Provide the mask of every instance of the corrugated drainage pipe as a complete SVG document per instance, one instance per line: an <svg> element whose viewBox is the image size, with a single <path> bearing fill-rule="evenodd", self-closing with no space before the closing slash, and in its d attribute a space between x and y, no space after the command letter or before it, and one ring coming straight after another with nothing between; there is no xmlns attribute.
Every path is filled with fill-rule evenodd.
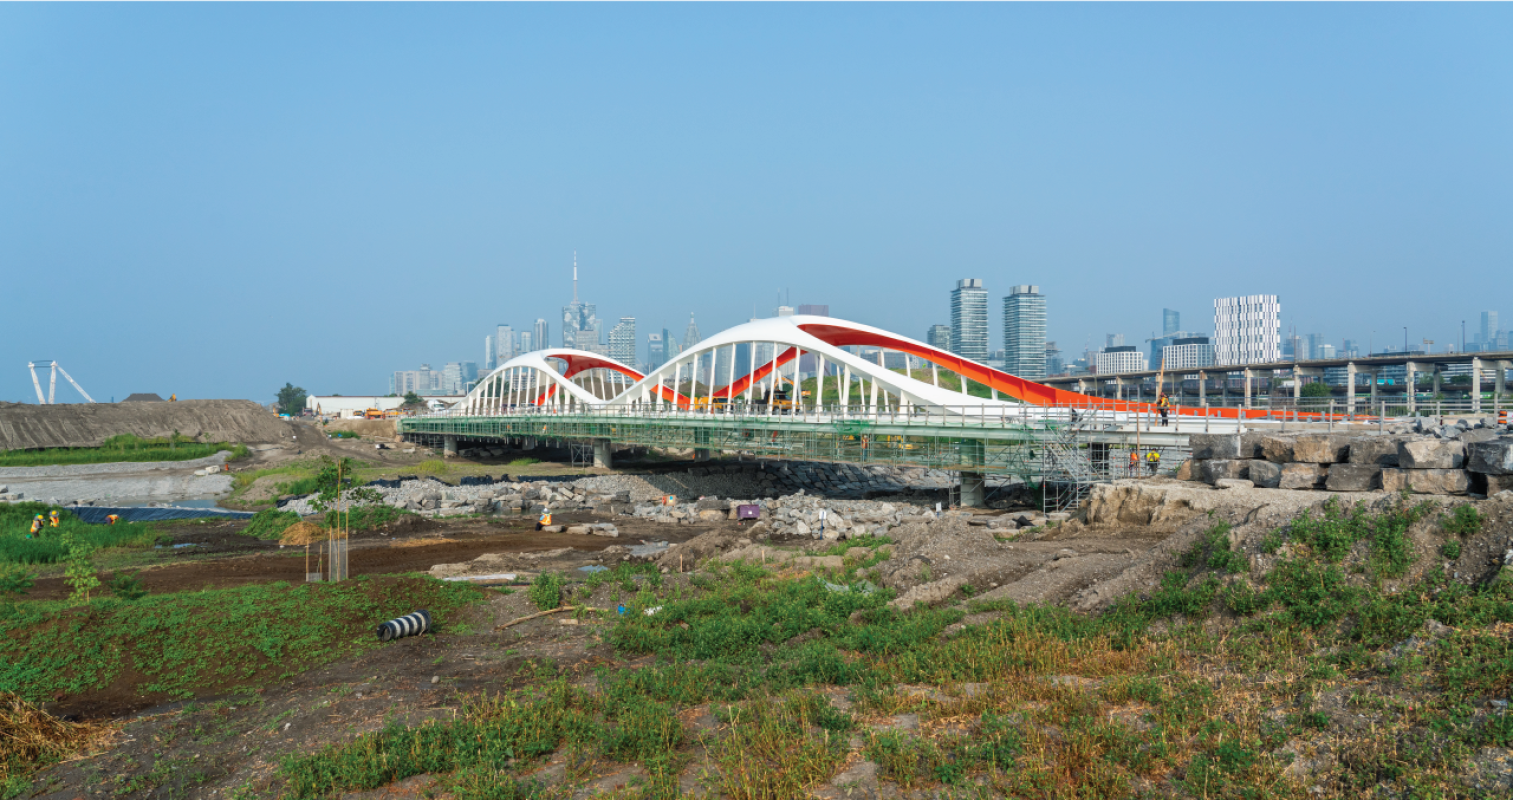
<svg viewBox="0 0 1513 800"><path fill-rule="evenodd" d="M422 609L412 613L383 623L377 627L377 635L379 640L385 642L404 637L421 634L429 630L431 625L431 616L427 610Z"/></svg>

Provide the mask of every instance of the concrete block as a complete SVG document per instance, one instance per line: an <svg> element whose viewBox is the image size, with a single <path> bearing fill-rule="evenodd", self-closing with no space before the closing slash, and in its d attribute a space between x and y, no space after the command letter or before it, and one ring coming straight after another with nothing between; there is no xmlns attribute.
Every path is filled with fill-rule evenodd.
<svg viewBox="0 0 1513 800"><path fill-rule="evenodd" d="M1465 467L1465 445L1455 440L1441 440L1423 439L1400 442L1398 449L1398 466L1405 469L1459 469Z"/></svg>
<svg viewBox="0 0 1513 800"><path fill-rule="evenodd" d="M1361 492L1381 489L1383 468L1376 465L1362 464L1336 463L1329 466L1325 486L1330 491L1340 491Z"/></svg>
<svg viewBox="0 0 1513 800"><path fill-rule="evenodd" d="M1277 488L1288 489L1301 489L1306 490L1323 488L1327 473L1327 468L1318 464L1306 463L1283 464L1279 483Z"/></svg>
<svg viewBox="0 0 1513 800"><path fill-rule="evenodd" d="M1479 442L1469 445L1467 469L1473 472L1489 475L1513 475L1513 439L1504 437L1493 441Z"/></svg>
<svg viewBox="0 0 1513 800"><path fill-rule="evenodd" d="M1251 460L1231 459L1212 459L1200 462L1202 481L1214 486L1219 479L1243 479L1248 478Z"/></svg>
<svg viewBox="0 0 1513 800"><path fill-rule="evenodd" d="M1295 436L1280 436L1275 434L1262 436L1260 444L1261 450L1260 457L1275 463L1291 463L1295 461L1294 450Z"/></svg>
<svg viewBox="0 0 1513 800"><path fill-rule="evenodd" d="M1297 437L1294 441L1294 461L1303 463L1330 464L1345 462L1348 458L1350 438L1342 434L1312 434Z"/></svg>
<svg viewBox="0 0 1513 800"><path fill-rule="evenodd" d="M1455 495L1464 494L1470 489L1470 479L1468 473L1459 469L1415 469L1387 468L1382 471L1382 488L1390 492L1400 492L1405 490L1419 494Z"/></svg>
<svg viewBox="0 0 1513 800"><path fill-rule="evenodd" d="M1349 463L1358 464L1375 464L1381 466L1397 466L1399 462L1398 447L1400 440L1382 436L1363 436L1351 440L1349 450Z"/></svg>
<svg viewBox="0 0 1513 800"><path fill-rule="evenodd" d="M1255 488L1255 483L1249 480L1242 479L1224 478L1215 482L1215 488L1220 489L1248 489Z"/></svg>
<svg viewBox="0 0 1513 800"><path fill-rule="evenodd" d="M1284 465L1265 460L1257 460L1250 463L1249 478L1256 486L1263 488L1279 488Z"/></svg>
<svg viewBox="0 0 1513 800"><path fill-rule="evenodd" d="M1513 490L1513 475L1491 475L1473 472L1466 472L1470 482L1469 491L1489 497L1493 497L1500 492Z"/></svg>
<svg viewBox="0 0 1513 800"><path fill-rule="evenodd" d="M1271 435L1263 432L1249 432L1241 435L1240 458L1255 459L1263 458L1263 441Z"/></svg>
<svg viewBox="0 0 1513 800"><path fill-rule="evenodd" d="M1209 433L1207 434L1191 434L1190 443L1193 458L1203 460L1232 460L1241 458L1241 434L1221 434Z"/></svg>

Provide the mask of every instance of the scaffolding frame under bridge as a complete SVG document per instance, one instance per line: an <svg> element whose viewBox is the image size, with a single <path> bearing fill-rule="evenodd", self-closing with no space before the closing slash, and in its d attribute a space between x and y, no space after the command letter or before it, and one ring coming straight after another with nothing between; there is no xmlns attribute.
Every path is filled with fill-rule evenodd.
<svg viewBox="0 0 1513 800"><path fill-rule="evenodd" d="M908 415L785 415L658 412L647 408L609 406L581 411L526 412L500 416L442 415L399 419L399 432L411 441L506 440L558 440L578 450L591 443L692 450L703 459L719 451L774 459L938 469L961 473L961 505L983 505L987 475L1000 475L1016 479L1040 494L1044 511L1074 511L1097 483L1110 477L1090 460L1091 446L1084 438L1091 414L1028 413L984 422L966 419L959 428L942 424L939 416L926 422Z"/></svg>

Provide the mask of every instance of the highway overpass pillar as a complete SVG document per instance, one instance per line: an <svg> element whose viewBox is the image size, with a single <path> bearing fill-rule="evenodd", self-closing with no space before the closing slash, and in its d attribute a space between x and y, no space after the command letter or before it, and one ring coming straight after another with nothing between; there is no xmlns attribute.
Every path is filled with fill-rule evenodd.
<svg viewBox="0 0 1513 800"><path fill-rule="evenodd" d="M609 468L613 467L612 458L611 441L607 438L593 439L593 449L594 467L599 468Z"/></svg>
<svg viewBox="0 0 1513 800"><path fill-rule="evenodd" d="M1199 406L1207 408L1206 393L1206 383L1207 377L1206 372L1200 371L1198 374L1198 392Z"/></svg>
<svg viewBox="0 0 1513 800"><path fill-rule="evenodd" d="M455 457L457 454L457 441L455 436L446 434L443 438L443 453L444 457Z"/></svg>
<svg viewBox="0 0 1513 800"><path fill-rule="evenodd" d="M694 457L696 461L701 461L710 460L712 456L712 451L707 446L711 438L709 430L703 428L699 428L694 431L694 440L696 445L694 451Z"/></svg>
<svg viewBox="0 0 1513 800"><path fill-rule="evenodd" d="M1471 402L1471 411L1475 413L1479 412L1481 408L1481 386L1482 362L1479 357L1473 357L1471 363L1471 379L1470 392Z"/></svg>
<svg viewBox="0 0 1513 800"><path fill-rule="evenodd" d="M1407 412L1411 416L1415 410L1416 406L1416 374L1419 370L1419 366L1415 362L1409 361L1405 363L1405 391Z"/></svg>
<svg viewBox="0 0 1513 800"><path fill-rule="evenodd" d="M1346 371L1346 415L1354 415L1356 406L1355 399L1357 379L1357 368L1354 362L1347 362Z"/></svg>
<svg viewBox="0 0 1513 800"><path fill-rule="evenodd" d="M1510 362L1500 360L1495 363L1494 394L1494 398L1499 398L1506 393L1506 380L1507 372Z"/></svg>
<svg viewBox="0 0 1513 800"><path fill-rule="evenodd" d="M1249 368L1243 371L1244 383L1243 407L1247 409L1251 407L1251 390L1252 372Z"/></svg>
<svg viewBox="0 0 1513 800"><path fill-rule="evenodd" d="M985 477L982 473L968 472L961 472L960 477L960 506L965 507L983 507L985 503Z"/></svg>

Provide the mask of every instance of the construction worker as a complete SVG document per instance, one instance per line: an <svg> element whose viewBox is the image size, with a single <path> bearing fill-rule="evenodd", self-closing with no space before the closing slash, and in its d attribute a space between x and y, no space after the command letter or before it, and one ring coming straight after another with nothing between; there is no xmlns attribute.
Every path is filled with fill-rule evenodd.
<svg viewBox="0 0 1513 800"><path fill-rule="evenodd" d="M37 514L32 522L30 529L29 537L40 533L45 524L43 515Z"/></svg>
<svg viewBox="0 0 1513 800"><path fill-rule="evenodd" d="M49 519L49 526L53 528L58 528L60 525L60 518L58 510L55 509L50 512Z"/></svg>
<svg viewBox="0 0 1513 800"><path fill-rule="evenodd" d="M1160 455L1157 450L1152 449L1146 454L1146 459L1152 476L1156 475L1159 469Z"/></svg>
<svg viewBox="0 0 1513 800"><path fill-rule="evenodd" d="M544 527L548 526L552 524L552 517L549 509L543 511L539 517L535 527L536 532L542 531Z"/></svg>
<svg viewBox="0 0 1513 800"><path fill-rule="evenodd" d="M1128 473L1128 477L1138 477L1139 457L1137 451L1131 450L1129 454Z"/></svg>
<svg viewBox="0 0 1513 800"><path fill-rule="evenodd" d="M111 514L106 517L107 521L106 525L112 525L116 524L119 520L119 515L115 514Z"/></svg>
<svg viewBox="0 0 1513 800"><path fill-rule="evenodd" d="M1159 396L1157 404L1160 416L1160 425L1164 427L1168 425L1168 415L1171 407L1171 403L1169 398L1163 391Z"/></svg>

